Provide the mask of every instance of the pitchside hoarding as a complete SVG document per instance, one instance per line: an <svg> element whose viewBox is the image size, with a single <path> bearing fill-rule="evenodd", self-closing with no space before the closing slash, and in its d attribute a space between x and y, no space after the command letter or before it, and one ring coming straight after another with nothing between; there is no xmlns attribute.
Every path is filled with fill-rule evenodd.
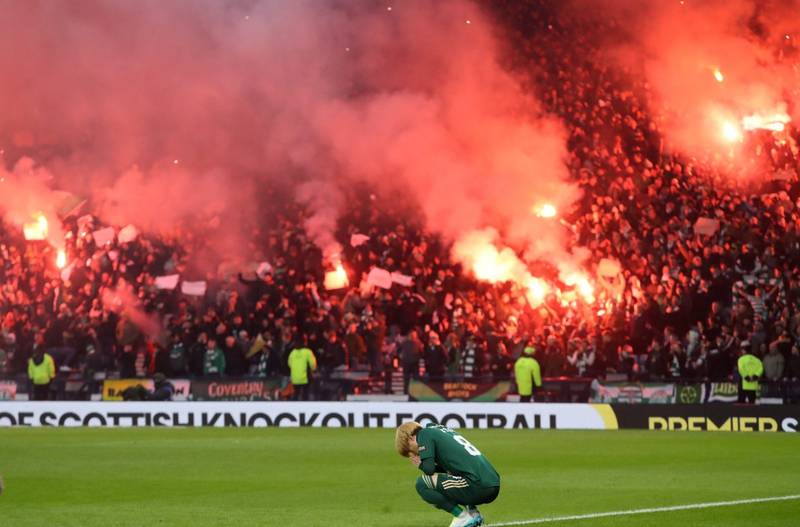
<svg viewBox="0 0 800 527"><path fill-rule="evenodd" d="M713 404L657 405L645 405L613 404L612 407L620 429L639 429L681 431L782 432L800 432L800 405L747 405Z"/></svg>
<svg viewBox="0 0 800 527"><path fill-rule="evenodd" d="M436 422L457 429L640 429L661 431L800 432L800 406L782 405L749 406L724 404L699 404L677 405L480 403L334 402L236 402L0 402L0 427L16 426L109 427L270 427L393 428L405 421Z"/></svg>
<svg viewBox="0 0 800 527"><path fill-rule="evenodd" d="M560 429L616 429L616 419L609 405L563 404L465 403L309 402L169 402L165 403L157 402L16 402L12 403L0 403L0 426L131 427L155 426L218 427L309 427L393 428L406 421L437 422L453 428Z"/></svg>
<svg viewBox="0 0 800 527"><path fill-rule="evenodd" d="M102 399L105 401L122 401L124 389L140 385L149 391L154 390L154 383L152 379L108 379L103 382L102 391ZM175 390L173 396L173 401L187 401L190 393L190 388L193 383L186 379L169 379Z"/></svg>
<svg viewBox="0 0 800 527"><path fill-rule="evenodd" d="M208 380L192 381L191 386L192 399L196 401L271 401L280 399L282 390L286 383L280 378L265 379L225 380Z"/></svg>

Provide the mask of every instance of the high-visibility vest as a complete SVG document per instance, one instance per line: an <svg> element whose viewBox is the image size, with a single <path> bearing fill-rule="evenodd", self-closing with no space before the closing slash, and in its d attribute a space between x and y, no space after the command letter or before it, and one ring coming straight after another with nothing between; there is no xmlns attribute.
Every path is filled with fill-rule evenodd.
<svg viewBox="0 0 800 527"><path fill-rule="evenodd" d="M759 358L751 354L745 354L739 358L737 364L739 373L742 379L742 386L743 390L752 391L757 391L759 387L759 379L763 373L763 363ZM756 379L752 381L745 380L748 377L755 377Z"/></svg>
<svg viewBox="0 0 800 527"><path fill-rule="evenodd" d="M291 381L293 385L299 385L308 384L308 368L310 367L312 371L317 368L316 358L310 348L296 348L291 351L288 358L288 364L290 369Z"/></svg>
<svg viewBox="0 0 800 527"><path fill-rule="evenodd" d="M33 358L29 359L28 366L28 375L33 384L38 385L44 385L50 383L56 375L54 359L49 354L45 353L42 360L39 364L35 364Z"/></svg>
<svg viewBox="0 0 800 527"><path fill-rule="evenodd" d="M533 386L534 382L537 387L542 385L540 367L538 361L530 356L521 356L515 363L514 369L517 386L519 394L523 396L527 396L532 395Z"/></svg>

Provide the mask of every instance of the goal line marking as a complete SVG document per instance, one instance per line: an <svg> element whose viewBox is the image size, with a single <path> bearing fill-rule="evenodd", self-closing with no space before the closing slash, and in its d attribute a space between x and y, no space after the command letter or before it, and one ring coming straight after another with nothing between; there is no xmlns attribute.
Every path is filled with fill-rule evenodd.
<svg viewBox="0 0 800 527"><path fill-rule="evenodd" d="M500 527L528 525L555 522L584 520L600 518L635 515L668 512L733 506L781 501L800 500L800 495L787 495L782 496L702 503L682 505L604 512L576 515L550 517L488 524L488 527Z"/></svg>

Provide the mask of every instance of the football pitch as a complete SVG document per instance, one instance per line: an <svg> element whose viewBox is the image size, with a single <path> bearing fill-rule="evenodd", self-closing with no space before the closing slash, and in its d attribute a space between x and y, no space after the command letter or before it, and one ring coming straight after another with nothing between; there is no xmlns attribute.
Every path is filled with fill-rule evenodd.
<svg viewBox="0 0 800 527"><path fill-rule="evenodd" d="M230 526L448 526L451 517L422 502L413 490L418 471L393 451L393 429L0 429L0 471L7 487L0 499L0 526L128 526L157 525ZM500 472L503 486L497 501L482 508L488 524L517 522L521 525L546 518L800 495L800 441L795 434L528 431L518 430L467 431L463 434L487 455ZM800 499L791 499L711 507L559 520L545 523L555 526L777 526L795 525L800 519Z"/></svg>

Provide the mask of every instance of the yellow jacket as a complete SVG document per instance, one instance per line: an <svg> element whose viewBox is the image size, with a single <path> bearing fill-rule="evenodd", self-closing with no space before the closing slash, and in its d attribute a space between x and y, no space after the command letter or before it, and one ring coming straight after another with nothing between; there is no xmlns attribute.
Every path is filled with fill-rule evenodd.
<svg viewBox="0 0 800 527"><path fill-rule="evenodd" d="M751 354L746 354L739 357L737 364L739 373L742 379L742 386L743 390L753 391L757 391L759 387L759 380L763 373L763 363L759 358Z"/></svg>
<svg viewBox="0 0 800 527"><path fill-rule="evenodd" d="M38 365L34 362L33 358L29 359L28 366L28 378L36 385L44 385L50 383L56 375L54 359L49 354L45 353L43 356L43 360Z"/></svg>
<svg viewBox="0 0 800 527"><path fill-rule="evenodd" d="M542 384L540 367L538 361L532 357L523 355L516 362L514 368L518 391L521 396L527 396L532 395L533 384L540 388Z"/></svg>
<svg viewBox="0 0 800 527"><path fill-rule="evenodd" d="M292 385L299 385L308 384L308 369L316 370L317 365L316 358L310 348L296 348L291 351L288 358L288 364L290 368L291 379Z"/></svg>

